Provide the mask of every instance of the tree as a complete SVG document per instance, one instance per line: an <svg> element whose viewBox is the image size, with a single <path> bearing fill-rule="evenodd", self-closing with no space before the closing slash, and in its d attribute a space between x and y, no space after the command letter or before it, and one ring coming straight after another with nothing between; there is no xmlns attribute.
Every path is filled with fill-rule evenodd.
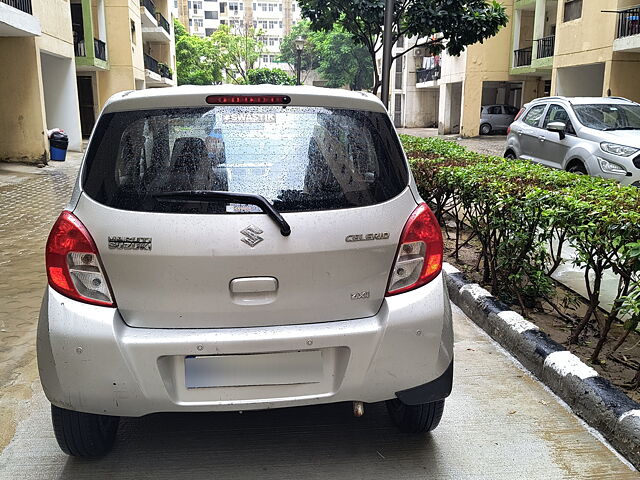
<svg viewBox="0 0 640 480"><path fill-rule="evenodd" d="M249 27L245 26L241 35L233 34L228 25L222 25L210 36L212 42L219 48L222 53L224 62L226 66L229 80L238 83L246 83L248 79L247 76L247 71L253 69L255 63L261 56L264 48L260 38L262 31Z"/></svg>
<svg viewBox="0 0 640 480"><path fill-rule="evenodd" d="M327 87L338 88L348 85L353 90L370 89L373 85L373 65L369 59L366 48L355 43L349 34L340 27L336 27L332 30L323 34L319 32L314 35L319 62L318 70L322 78L327 80Z"/></svg>
<svg viewBox="0 0 640 480"><path fill-rule="evenodd" d="M295 79L282 70L277 68L272 69L266 68L261 68L257 69L252 69L247 71L247 84L256 85L262 84L283 85L295 85L296 83Z"/></svg>
<svg viewBox="0 0 640 480"><path fill-rule="evenodd" d="M325 32L313 32L310 27L311 25L308 20L301 20L292 27L291 32L282 39L280 46L280 51L279 60L287 63L292 71L296 71L297 52L295 46L295 39L301 36L305 41L305 45L301 55L301 72L305 72L301 77L301 81L304 83L310 71L318 68L319 64L318 54L315 43L315 35L322 34Z"/></svg>
<svg viewBox="0 0 640 480"><path fill-rule="evenodd" d="M373 82L373 67L370 61L366 48L355 43L350 34L338 25L328 31L311 31L311 24L307 19L296 23L289 35L285 36L281 44L280 60L288 63L294 71L297 53L294 44L295 39L299 36L305 40L305 44L301 58L301 70L306 73L302 76L303 81L312 69L317 69L323 79L327 81L327 87L338 88L348 85L354 90L360 90L371 87Z"/></svg>
<svg viewBox="0 0 640 480"><path fill-rule="evenodd" d="M223 59L220 49L207 38L202 38L189 34L183 25L176 19L174 23L176 55L176 62L178 85L190 84L197 85L209 85L222 82L222 70L224 66Z"/></svg>
<svg viewBox="0 0 640 480"><path fill-rule="evenodd" d="M405 38L416 37L416 41L394 55L393 60L418 47L427 48L435 54L446 48L449 54L457 56L469 45L482 41L493 36L509 21L502 5L494 0L396 0L393 15L393 25L390 33L394 44L400 36ZM373 90L376 94L381 83L381 75L376 62L376 55L382 47L385 33L383 29L385 0L298 0L303 16L310 20L312 31L331 31L337 23L347 31L354 41L366 48L373 66L374 80Z"/></svg>

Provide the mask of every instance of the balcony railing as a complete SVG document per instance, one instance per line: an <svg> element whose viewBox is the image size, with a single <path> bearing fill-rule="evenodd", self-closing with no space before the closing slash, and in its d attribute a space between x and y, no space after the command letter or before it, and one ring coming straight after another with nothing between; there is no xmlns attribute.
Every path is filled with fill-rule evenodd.
<svg viewBox="0 0 640 480"><path fill-rule="evenodd" d="M99 59L106 61L106 45L103 41L93 38L94 46L94 56ZM85 40L74 40L74 52L76 57L87 57Z"/></svg>
<svg viewBox="0 0 640 480"><path fill-rule="evenodd" d="M94 39L94 51L95 57L104 61L106 61L106 43L98 39Z"/></svg>
<svg viewBox="0 0 640 480"><path fill-rule="evenodd" d="M544 37L537 40L537 59L552 57L554 55L555 35Z"/></svg>
<svg viewBox="0 0 640 480"><path fill-rule="evenodd" d="M429 69L418 69L416 72L417 79L417 83L420 83L432 81L436 81L440 79L441 69L440 65Z"/></svg>
<svg viewBox="0 0 640 480"><path fill-rule="evenodd" d="M154 17L156 13L156 9L155 5L152 0L140 0L140 6L144 6L149 12Z"/></svg>
<svg viewBox="0 0 640 480"><path fill-rule="evenodd" d="M640 34L640 7L636 7L618 12L616 38L620 38Z"/></svg>
<svg viewBox="0 0 640 480"><path fill-rule="evenodd" d="M156 19L160 27L161 26L169 35L170 33L170 25L168 21L160 12L156 12Z"/></svg>
<svg viewBox="0 0 640 480"><path fill-rule="evenodd" d="M144 54L144 63L145 69L147 69L162 76L163 77L171 79L172 77L171 72L168 66L163 64L159 62L148 54Z"/></svg>
<svg viewBox="0 0 640 480"><path fill-rule="evenodd" d="M25 13L32 14L32 5L31 0L0 0L0 2L4 3Z"/></svg>
<svg viewBox="0 0 640 480"><path fill-rule="evenodd" d="M532 46L527 48L519 49L514 51L514 67L528 66L531 65L532 55Z"/></svg>

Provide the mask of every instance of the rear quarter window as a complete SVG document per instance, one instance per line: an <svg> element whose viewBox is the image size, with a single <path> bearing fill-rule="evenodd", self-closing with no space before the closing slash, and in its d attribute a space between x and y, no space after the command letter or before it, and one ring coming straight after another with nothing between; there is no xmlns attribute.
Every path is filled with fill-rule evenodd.
<svg viewBox="0 0 640 480"><path fill-rule="evenodd" d="M408 169L397 137L386 114L316 107L217 106L204 108L135 111L106 114L99 121L87 157L83 182L84 191L95 200L110 207L127 210L181 213L238 213L259 211L259 207L226 203L200 204L159 201L154 194L178 191L209 190L262 195L281 212L333 209L367 206L388 200L399 194L408 184Z"/></svg>

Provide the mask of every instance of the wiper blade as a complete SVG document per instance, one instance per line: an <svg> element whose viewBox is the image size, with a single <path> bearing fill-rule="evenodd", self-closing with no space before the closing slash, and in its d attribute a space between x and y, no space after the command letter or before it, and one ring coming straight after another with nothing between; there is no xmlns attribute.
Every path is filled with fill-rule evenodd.
<svg viewBox="0 0 640 480"><path fill-rule="evenodd" d="M257 194L241 193L236 193L223 191L203 190L182 190L177 191L162 192L151 195L156 199L160 201L186 201L215 202L222 201L254 205L259 207L280 227L280 231L283 236L289 236L291 232L290 226L278 211L262 196Z"/></svg>

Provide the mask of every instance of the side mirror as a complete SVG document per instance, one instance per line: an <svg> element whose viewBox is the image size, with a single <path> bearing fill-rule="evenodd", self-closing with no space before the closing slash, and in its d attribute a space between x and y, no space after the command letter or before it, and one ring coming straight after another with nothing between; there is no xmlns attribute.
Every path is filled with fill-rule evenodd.
<svg viewBox="0 0 640 480"><path fill-rule="evenodd" d="M561 140L565 138L566 134L566 124L562 122L550 122L547 126L547 130L553 132L557 132L559 135Z"/></svg>

